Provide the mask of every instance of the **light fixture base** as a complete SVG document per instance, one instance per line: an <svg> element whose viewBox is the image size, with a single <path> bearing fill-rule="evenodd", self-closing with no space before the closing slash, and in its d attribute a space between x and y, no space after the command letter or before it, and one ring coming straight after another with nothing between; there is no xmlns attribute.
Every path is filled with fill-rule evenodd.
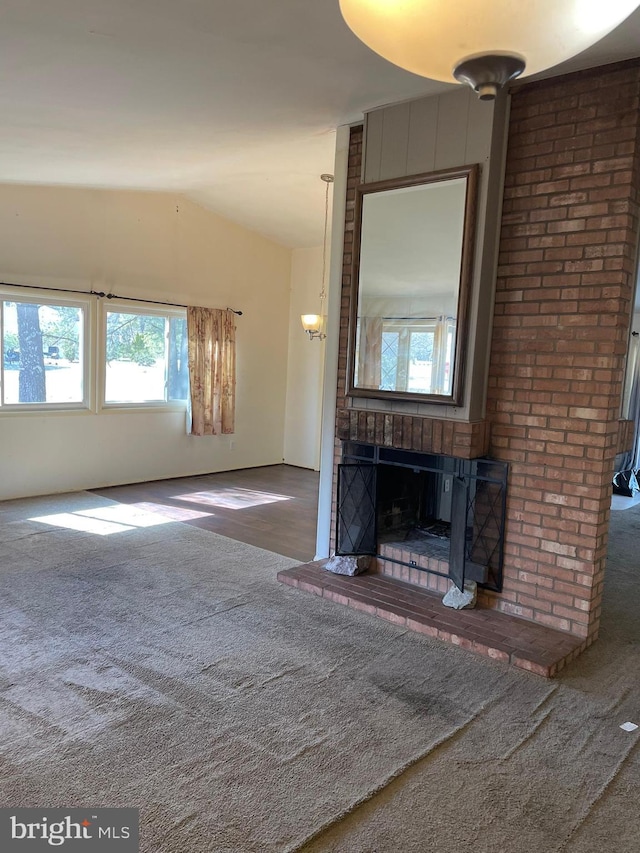
<svg viewBox="0 0 640 853"><path fill-rule="evenodd" d="M306 330L310 340L316 340L314 339L322 340L326 340L326 333L321 332L312 330Z"/></svg>
<svg viewBox="0 0 640 853"><path fill-rule="evenodd" d="M334 181L334 177L332 174L324 173L320 175L321 180L325 182L326 183L333 183Z"/></svg>
<svg viewBox="0 0 640 853"><path fill-rule="evenodd" d="M521 57L514 55L503 55L485 54L466 59L456 65L452 72L454 77L459 81L468 84L478 95L481 100L494 100L502 87L511 80L522 74L525 68L525 62Z"/></svg>

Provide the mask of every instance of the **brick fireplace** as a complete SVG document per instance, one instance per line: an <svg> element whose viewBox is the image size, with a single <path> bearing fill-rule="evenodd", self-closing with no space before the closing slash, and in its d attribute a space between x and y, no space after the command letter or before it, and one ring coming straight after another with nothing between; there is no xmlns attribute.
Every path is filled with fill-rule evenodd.
<svg viewBox="0 0 640 853"><path fill-rule="evenodd" d="M490 329L488 379L483 407L461 413L356 400L345 394L355 190L363 172L364 127L351 129L343 263L331 547L335 548L337 471L353 443L468 460L487 457L509 465L501 583L479 588L479 603L484 613L516 618L510 624L550 630L545 636L555 650L564 649L562 637L571 639L565 661L588 646L597 637L604 579L612 477L616 453L624 449L631 437L630 423L620 420L622 388L636 273L640 179L640 64L638 60L517 87L512 93L499 242L499 253L492 316L477 321ZM425 582L402 557L388 571L383 560L378 568L422 595L424 588L441 592L449 581L436 575ZM400 148L401 132L393 123L404 121L404 105L367 119L367 130L384 124L385 136ZM474 643L463 630L432 631L433 636L457 636L461 645ZM409 114L409 152L420 149ZM346 591L329 588L327 595L345 603ZM470 365L474 389L483 384ZM374 155L384 164L385 151Z"/></svg>
<svg viewBox="0 0 640 853"><path fill-rule="evenodd" d="M508 466L504 463L485 459L466 460L441 454L425 454L355 442L344 442L342 462L338 467L336 509L336 554L376 556L376 571L394 577L401 577L427 589L446 593L451 580L462 590L466 580L473 580L498 593L502 587L504 526Z"/></svg>

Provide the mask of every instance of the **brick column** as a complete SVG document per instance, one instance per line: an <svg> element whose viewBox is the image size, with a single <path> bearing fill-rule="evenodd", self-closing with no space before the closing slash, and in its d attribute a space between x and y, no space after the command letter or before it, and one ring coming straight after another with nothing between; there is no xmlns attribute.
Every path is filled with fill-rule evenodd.
<svg viewBox="0 0 640 853"><path fill-rule="evenodd" d="M511 464L506 535L504 595L499 599L489 596L489 603L509 613L592 639L597 635L605 564L612 474L618 438L621 396L633 295L638 231L638 194L640 186L640 66L630 63L522 87L513 94L488 397L492 455Z"/></svg>

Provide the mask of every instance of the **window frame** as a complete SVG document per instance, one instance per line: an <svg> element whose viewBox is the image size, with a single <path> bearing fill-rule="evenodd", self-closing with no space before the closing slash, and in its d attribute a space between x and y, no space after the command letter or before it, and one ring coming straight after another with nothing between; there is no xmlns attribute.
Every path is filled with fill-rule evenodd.
<svg viewBox="0 0 640 853"><path fill-rule="evenodd" d="M177 317L187 322L187 309L176 306L155 306L140 302L114 298L100 302L99 306L98 332L96 338L99 355L96 382L99 403L98 411L102 413L129 412L135 411L146 412L151 411L180 412L184 413L188 408L189 402L188 396L183 400L167 400L167 379L165 370L165 399L148 401L106 401L107 344L107 316L109 312L160 317L167 319Z"/></svg>
<svg viewBox="0 0 640 853"><path fill-rule="evenodd" d="M395 390L404 393L428 393L421 392L408 391L410 375L411 347L411 339L414 334L425 333L434 335L431 381L431 387L438 389L429 393L446 394L445 381L447 358L455 349L455 336L457 332L455 320L449 317L441 318L400 318L383 317L381 328L381 336L388 332L398 334L398 349L396 361L396 386L402 385ZM442 323L442 341L440 346L436 346L436 337L439 323ZM402 377L402 382L398 384L398 377ZM451 375L448 376L449 386L451 383Z"/></svg>
<svg viewBox="0 0 640 853"><path fill-rule="evenodd" d="M41 288L25 291L18 287L13 288L9 285L1 285L0 290L0 415L25 415L29 413L87 413L95 410L95 384L92 380L95 366L94 353L91 343L94 337L95 319L95 301L90 295L72 294L61 290ZM81 320L79 349L82 359L82 397L81 401L63 402L28 402L4 403L4 397L6 388L5 379L4 328L5 327L4 302L35 304L54 307L67 307L79 309Z"/></svg>

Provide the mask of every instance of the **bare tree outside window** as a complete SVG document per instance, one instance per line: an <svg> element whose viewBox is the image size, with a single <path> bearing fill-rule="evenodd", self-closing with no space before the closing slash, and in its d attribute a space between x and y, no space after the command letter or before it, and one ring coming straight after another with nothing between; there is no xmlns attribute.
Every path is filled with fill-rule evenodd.
<svg viewBox="0 0 640 853"><path fill-rule="evenodd" d="M42 302L0 301L0 314L2 333L0 348L2 352L3 378L0 400L1 405L61 403L65 404L82 403L84 379L81 348L83 339L84 309L76 305L59 305Z"/></svg>
<svg viewBox="0 0 640 853"><path fill-rule="evenodd" d="M39 316L39 305L31 303L17 303L18 338L20 358L19 383L19 402L23 403L46 402L46 388L43 347Z"/></svg>

